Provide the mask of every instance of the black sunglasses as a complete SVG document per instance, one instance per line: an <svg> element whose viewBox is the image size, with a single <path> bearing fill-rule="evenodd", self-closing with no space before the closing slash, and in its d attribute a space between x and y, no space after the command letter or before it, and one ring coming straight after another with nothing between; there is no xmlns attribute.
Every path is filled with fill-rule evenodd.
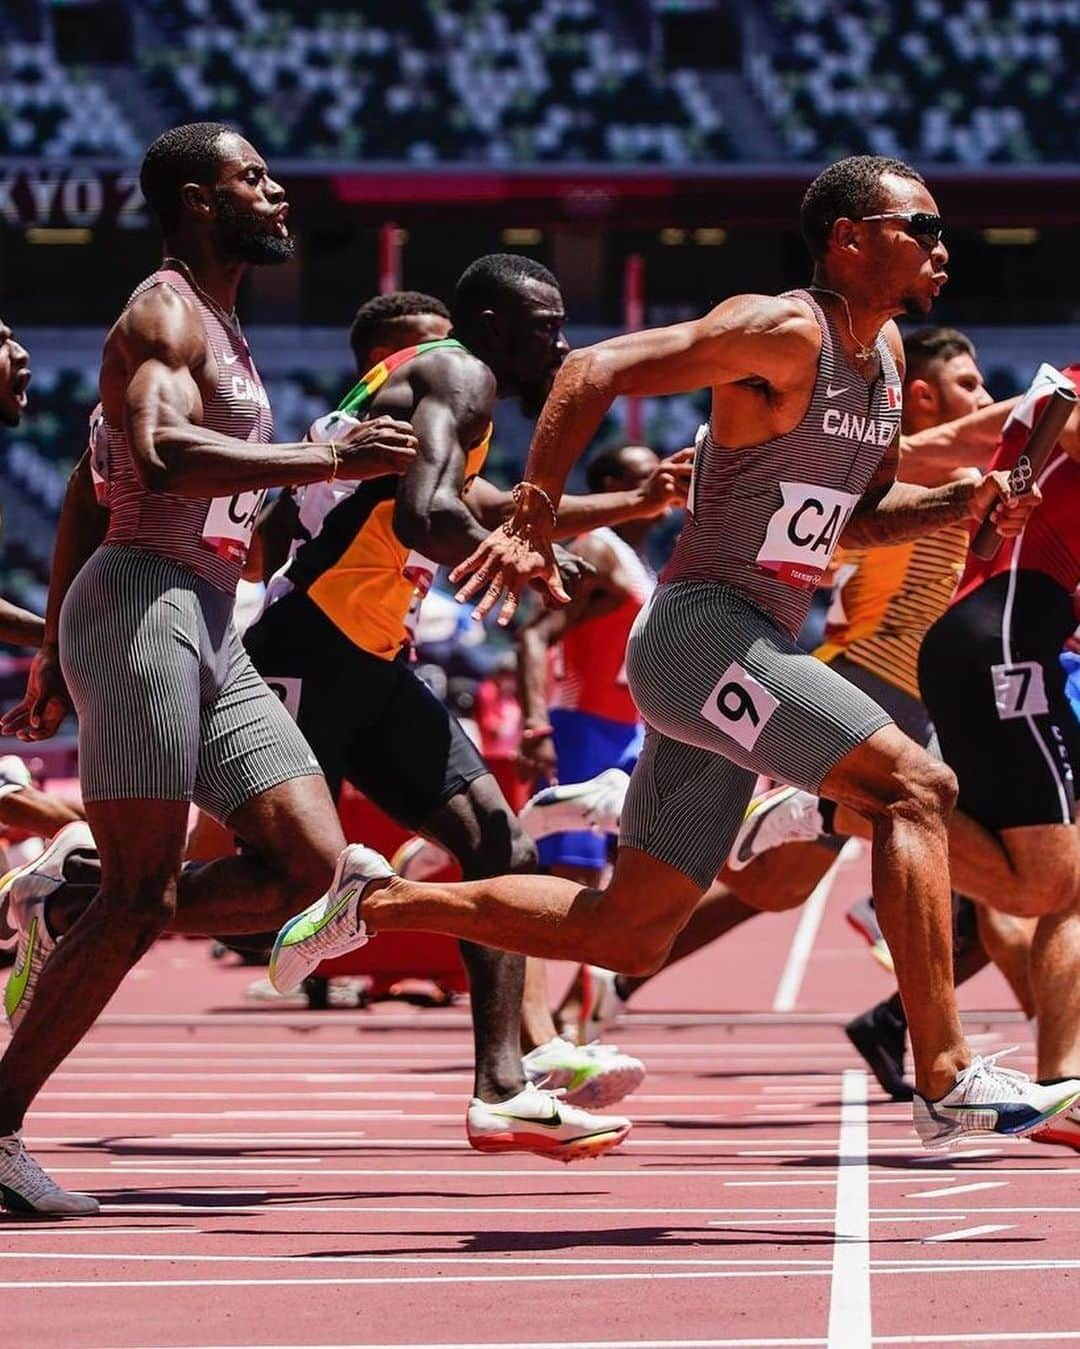
<svg viewBox="0 0 1080 1349"><path fill-rule="evenodd" d="M931 249L941 240L944 227L942 219L939 215L926 212L907 211L871 215L859 218L864 221L885 220L901 220L905 222L905 231L925 248Z"/></svg>

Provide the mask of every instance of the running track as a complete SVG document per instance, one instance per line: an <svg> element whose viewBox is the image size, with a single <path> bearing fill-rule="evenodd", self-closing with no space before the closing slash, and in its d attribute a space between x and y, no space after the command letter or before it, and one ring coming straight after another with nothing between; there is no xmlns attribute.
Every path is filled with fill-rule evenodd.
<svg viewBox="0 0 1080 1349"><path fill-rule="evenodd" d="M846 1047L838 1023L890 987L842 923L843 894L834 895L818 930L796 914L762 919L652 984L617 1039L649 1062L652 1074L630 1104L637 1126L627 1146L600 1162L564 1168L537 1159L481 1158L463 1146L461 1118L469 1081L469 1031L460 1011L305 1012L256 1008L241 996L252 972L211 965L205 943L163 942L128 980L103 1021L44 1093L27 1129L32 1148L62 1183L99 1193L104 1215L81 1223L5 1221L0 1243L3 1343L81 1349L234 1346L647 1346L712 1346L1027 1345L1080 1341L1080 1198L1074 1153L1021 1143L934 1157L915 1150L906 1108L884 1103ZM1020 1066L1031 1066L1026 1033L996 976L983 975L965 991L970 1023L982 1050L1021 1040Z"/></svg>

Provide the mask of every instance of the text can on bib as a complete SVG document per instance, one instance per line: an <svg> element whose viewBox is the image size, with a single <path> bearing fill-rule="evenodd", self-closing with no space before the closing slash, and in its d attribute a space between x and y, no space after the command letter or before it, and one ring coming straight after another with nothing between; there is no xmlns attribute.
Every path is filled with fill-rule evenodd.
<svg viewBox="0 0 1080 1349"><path fill-rule="evenodd" d="M241 563L246 559L264 494L264 490L253 490L211 500L201 535L202 545L228 561Z"/></svg>
<svg viewBox="0 0 1080 1349"><path fill-rule="evenodd" d="M792 482L780 482L782 503L770 519L765 538L755 559L759 568L776 576L780 581L797 588L812 589L818 586L844 529L859 499L858 495L817 485Z"/></svg>

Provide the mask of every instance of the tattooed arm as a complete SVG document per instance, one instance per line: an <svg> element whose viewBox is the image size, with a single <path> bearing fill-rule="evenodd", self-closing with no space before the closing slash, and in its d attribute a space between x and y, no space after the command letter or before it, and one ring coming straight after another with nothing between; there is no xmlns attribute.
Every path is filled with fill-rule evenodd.
<svg viewBox="0 0 1080 1349"><path fill-rule="evenodd" d="M966 480L935 488L927 488L895 481L899 455L895 444L887 453L867 490L854 510L841 539L843 545L849 547L881 546L905 542L955 523L980 521L992 514L996 526L1003 537L1013 537L1021 531L1041 498L1037 488L1021 496L1015 496L1009 491L1009 475L1001 470L987 475L979 481Z"/></svg>

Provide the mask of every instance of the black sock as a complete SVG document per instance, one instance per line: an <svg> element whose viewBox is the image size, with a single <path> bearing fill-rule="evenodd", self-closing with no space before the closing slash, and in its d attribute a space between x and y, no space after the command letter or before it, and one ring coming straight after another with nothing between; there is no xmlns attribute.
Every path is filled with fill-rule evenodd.
<svg viewBox="0 0 1080 1349"><path fill-rule="evenodd" d="M893 1019L906 1026L906 1019L901 998L898 992L879 1006L886 1009Z"/></svg>
<svg viewBox="0 0 1080 1349"><path fill-rule="evenodd" d="M835 813L837 809L837 804L824 798L819 798L818 808L822 823L822 833L826 836L832 836L834 832Z"/></svg>

